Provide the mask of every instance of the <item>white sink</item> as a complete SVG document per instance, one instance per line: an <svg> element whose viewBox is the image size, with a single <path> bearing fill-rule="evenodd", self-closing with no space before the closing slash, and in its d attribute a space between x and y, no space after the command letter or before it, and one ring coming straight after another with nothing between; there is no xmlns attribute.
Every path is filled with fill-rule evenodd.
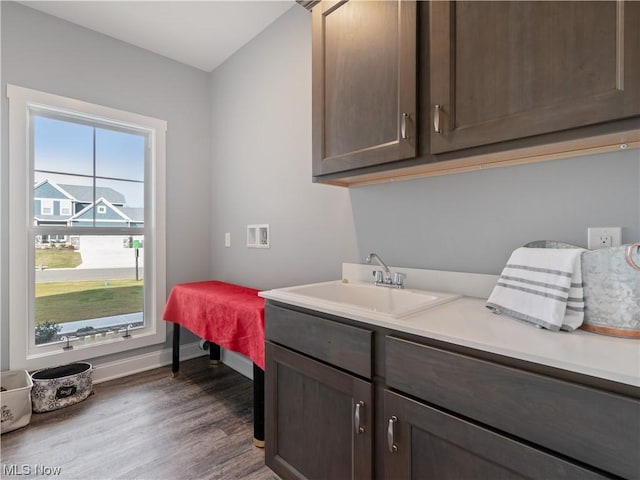
<svg viewBox="0 0 640 480"><path fill-rule="evenodd" d="M401 318L460 297L461 295L429 291L390 288L360 283L344 283L340 280L294 287L284 288L279 290L288 296L303 297L317 303L329 304L340 309L353 309L361 311L372 312L389 316L393 318Z"/></svg>

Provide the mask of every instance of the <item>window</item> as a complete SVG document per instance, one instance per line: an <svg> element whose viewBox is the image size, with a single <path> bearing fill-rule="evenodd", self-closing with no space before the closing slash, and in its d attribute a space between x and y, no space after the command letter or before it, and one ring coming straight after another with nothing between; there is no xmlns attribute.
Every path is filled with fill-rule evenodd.
<svg viewBox="0 0 640 480"><path fill-rule="evenodd" d="M67 98L9 85L10 133L9 143L10 169L10 247L12 251L9 268L12 279L9 306L11 335L10 368L35 369L165 342L165 324L159 320L165 302L164 175L166 122ZM56 269L64 268L65 276Z"/></svg>
<svg viewBox="0 0 640 480"><path fill-rule="evenodd" d="M60 203L60 215L63 216L71 216L72 212L72 206L71 201L67 200L61 200Z"/></svg>
<svg viewBox="0 0 640 480"><path fill-rule="evenodd" d="M42 199L40 200L41 204L41 212L39 212L43 215L53 215L53 200L51 199Z"/></svg>

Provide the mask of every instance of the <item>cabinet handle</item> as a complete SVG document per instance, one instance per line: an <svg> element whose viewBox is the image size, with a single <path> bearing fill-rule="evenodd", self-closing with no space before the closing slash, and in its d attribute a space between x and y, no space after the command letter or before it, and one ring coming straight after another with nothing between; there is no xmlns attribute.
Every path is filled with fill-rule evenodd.
<svg viewBox="0 0 640 480"><path fill-rule="evenodd" d="M407 138L408 140L407 129L407 124L408 114L406 113L402 113L401 126L401 138L406 140Z"/></svg>
<svg viewBox="0 0 640 480"><path fill-rule="evenodd" d="M440 116L441 106L439 105L435 105L434 110L434 132L438 134L442 133L441 129L440 128Z"/></svg>
<svg viewBox="0 0 640 480"><path fill-rule="evenodd" d="M396 416L392 416L388 422L387 437L388 448L390 453L397 452L398 448L394 441L394 426L398 420Z"/></svg>
<svg viewBox="0 0 640 480"><path fill-rule="evenodd" d="M355 408L354 420L355 426L355 430L356 434L361 434L365 432L365 428L364 427L360 425L361 417L361 408L365 405L364 401L360 401L356 403Z"/></svg>

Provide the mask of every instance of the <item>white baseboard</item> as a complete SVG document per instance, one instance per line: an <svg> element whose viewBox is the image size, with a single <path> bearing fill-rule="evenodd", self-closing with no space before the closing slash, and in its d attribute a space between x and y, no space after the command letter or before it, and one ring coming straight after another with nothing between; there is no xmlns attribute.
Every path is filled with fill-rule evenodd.
<svg viewBox="0 0 640 480"><path fill-rule="evenodd" d="M221 355L221 359L223 363L249 379L253 380L253 363L251 359L243 355L226 349L222 349Z"/></svg>
<svg viewBox="0 0 640 480"><path fill-rule="evenodd" d="M164 349L115 361L94 365L93 378L93 383L100 383L149 370L169 365L172 363L172 348L166 348ZM237 353L222 349L221 362L252 380L253 366L250 359ZM208 355L208 352L201 349L198 341L180 346L180 359L181 361Z"/></svg>

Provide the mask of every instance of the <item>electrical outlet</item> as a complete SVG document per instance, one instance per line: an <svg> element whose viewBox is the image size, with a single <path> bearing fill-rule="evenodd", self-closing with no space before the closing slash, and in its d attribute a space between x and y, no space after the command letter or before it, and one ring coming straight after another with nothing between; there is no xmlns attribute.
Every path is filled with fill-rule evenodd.
<svg viewBox="0 0 640 480"><path fill-rule="evenodd" d="M617 246L621 245L621 227L590 227L588 230L588 248L592 250L609 247Z"/></svg>
<svg viewBox="0 0 640 480"><path fill-rule="evenodd" d="M600 248L607 247L611 247L612 242L612 238L611 235L602 235L597 239L598 245Z"/></svg>

